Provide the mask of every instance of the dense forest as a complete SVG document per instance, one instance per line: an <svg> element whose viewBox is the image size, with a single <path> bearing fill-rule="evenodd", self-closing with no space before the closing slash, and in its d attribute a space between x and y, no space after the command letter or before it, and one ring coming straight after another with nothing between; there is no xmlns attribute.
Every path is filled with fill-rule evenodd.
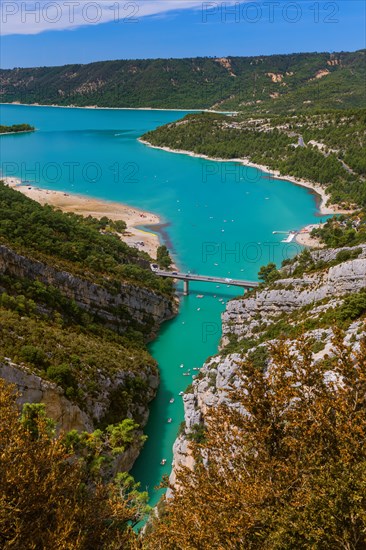
<svg viewBox="0 0 366 550"><path fill-rule="evenodd" d="M331 202L343 205L346 209L355 206L366 207L366 167L364 151L365 145L366 112L364 108L359 110L327 111L304 115L265 115L249 118L242 115L230 116L208 113L188 115L183 120L159 128L144 135L143 139L155 146L167 147L189 151L215 158L232 159L247 159L256 164L264 165L285 175L292 176L323 185L330 197Z"/></svg>
<svg viewBox="0 0 366 550"><path fill-rule="evenodd" d="M28 124L15 124L11 126L0 125L0 134L14 133L18 133L29 132L33 131L36 129L34 127Z"/></svg>
<svg viewBox="0 0 366 550"><path fill-rule="evenodd" d="M248 57L167 59L143 60L122 60L99 62L86 65L70 65L59 67L43 67L24 69L0 70L0 96L2 102L10 102L86 106L94 105L102 107L134 107L237 110L250 112L271 110L281 112L292 110L312 110L316 108L340 108L361 107L364 101L365 49L356 52L328 53L309 53Z"/></svg>

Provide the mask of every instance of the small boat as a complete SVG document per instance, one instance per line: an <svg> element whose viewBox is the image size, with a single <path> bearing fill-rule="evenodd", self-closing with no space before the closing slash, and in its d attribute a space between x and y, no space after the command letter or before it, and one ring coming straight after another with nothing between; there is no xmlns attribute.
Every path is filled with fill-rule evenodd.
<svg viewBox="0 0 366 550"><path fill-rule="evenodd" d="M189 376L192 374L189 372L185 373L183 373L183 376Z"/></svg>
<svg viewBox="0 0 366 550"><path fill-rule="evenodd" d="M172 423L172 418L168 418L167 423Z"/></svg>
<svg viewBox="0 0 366 550"><path fill-rule="evenodd" d="M174 403L174 398L171 398L169 402L172 403Z"/></svg>
<svg viewBox="0 0 366 550"><path fill-rule="evenodd" d="M180 368L183 368L184 366L184 364L182 364L181 363Z"/></svg>
<svg viewBox="0 0 366 550"><path fill-rule="evenodd" d="M160 463L160 465L165 465L167 461L166 459L162 459Z"/></svg>
<svg viewBox="0 0 366 550"><path fill-rule="evenodd" d="M182 390L180 393L179 391L179 396L183 396L184 394L184 393Z"/></svg>

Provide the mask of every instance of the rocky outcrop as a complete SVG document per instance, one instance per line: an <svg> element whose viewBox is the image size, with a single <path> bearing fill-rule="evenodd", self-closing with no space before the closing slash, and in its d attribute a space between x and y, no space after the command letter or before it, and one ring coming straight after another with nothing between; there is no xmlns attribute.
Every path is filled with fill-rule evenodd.
<svg viewBox="0 0 366 550"><path fill-rule="evenodd" d="M366 259L358 258L338 265L319 273L306 274L301 278L289 278L278 280L273 288L259 291L252 297L242 300L234 300L228 303L222 318L223 322L223 346L227 344L229 335L235 334L238 339L251 336L258 332L258 328L262 323L270 324L283 313L288 314L299 308L318 303L325 300L329 300L328 307L335 306L338 299L351 292L356 292L366 287Z"/></svg>
<svg viewBox="0 0 366 550"><path fill-rule="evenodd" d="M175 305L172 300L153 291L130 283L121 282L119 288L114 291L92 282L46 264L40 261L33 260L19 254L5 246L0 246L0 272L16 277L39 281L56 287L67 297L75 301L78 306L93 314L95 313L107 323L113 326L117 325L120 331L134 323L151 339L155 336L161 323L175 315Z"/></svg>
<svg viewBox="0 0 366 550"><path fill-rule="evenodd" d="M114 390L125 383L126 373L122 373L111 379L104 377L103 382L99 379L100 389L97 397L90 397L86 405L86 412L77 404L72 402L66 397L63 389L56 384L42 378L25 366L14 363L9 358L5 358L0 364L0 377L15 386L19 395L17 402L20 408L26 403L44 403L46 410L46 415L55 421L57 433L68 432L72 430L92 432L96 427L96 423L102 419L111 404L111 400ZM149 414L148 402L152 400L159 385L159 375L152 373L147 374L139 373L139 377L147 382L146 405L132 405L127 413L127 417L134 418L138 414L141 427L145 427ZM114 457L108 471L108 475L122 471L129 471L132 467L140 452L142 443L138 435L143 435L141 430L127 450Z"/></svg>
<svg viewBox="0 0 366 550"><path fill-rule="evenodd" d="M149 403L155 396L159 383L159 374L154 363L142 364L138 371L133 371L131 355L131 372L122 369L111 372L97 368L92 379L78 380L80 395L69 399L63 388L46 379L46 374L36 369L31 369L8 358L0 362L0 377L15 385L19 393L19 407L25 403L44 403L46 407L46 414L55 421L57 431L93 431L100 424L111 423L128 418L133 418L142 428L146 424L149 414ZM105 284L98 284L90 280L73 275L57 267L26 257L5 246L0 245L0 273L19 279L36 280L56 288L66 297L76 302L78 306L96 317L106 325L117 330L121 334L127 327L139 330L149 339L153 338L162 322L172 317L175 313L176 305L173 300L154 291L135 284L123 282L116 289L106 280ZM124 470L130 470L141 449L140 437L136 437L136 441L124 452L115 458L115 466ZM134 377L140 390L129 390L134 383ZM123 412L118 416L121 399Z"/></svg>
<svg viewBox="0 0 366 550"><path fill-rule="evenodd" d="M19 393L19 397L17 401L20 407L26 403L44 403L46 407L46 414L56 422L58 430L67 431L75 429L78 431L91 431L93 428L93 423L86 413L81 410L78 405L70 402L64 395L63 389L51 382L47 381L36 375L24 366L20 366L8 360L0 363L0 377L10 383L15 385Z"/></svg>

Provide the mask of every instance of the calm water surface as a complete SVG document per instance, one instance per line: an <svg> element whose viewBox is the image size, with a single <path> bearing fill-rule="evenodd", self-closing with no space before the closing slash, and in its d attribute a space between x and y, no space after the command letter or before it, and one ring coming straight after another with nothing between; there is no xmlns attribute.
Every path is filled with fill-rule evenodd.
<svg viewBox="0 0 366 550"><path fill-rule="evenodd" d="M297 245L280 243L284 235L272 235L273 230L287 231L318 221L315 199L307 190L285 181L273 180L268 174L233 163L220 163L166 152L146 147L137 140L144 132L180 118L186 113L175 111L132 111L71 109L1 105L1 124L30 123L38 129L36 133L0 137L1 173L18 176L40 187L83 194L98 198L119 201L157 213L165 224L164 234L180 269L209 275L256 280L259 267L271 261L279 262L297 252ZM179 395L193 379L182 374L202 365L207 357L216 353L220 335L220 316L227 300L239 294L240 290L217 285L190 283L190 297L182 298L179 316L163 326L159 336L149 348L160 365L161 383L158 395L152 405L146 432L149 438L132 472L143 488L149 490L152 504L156 503L161 494L154 489L163 474L169 474L172 460L172 446L183 417L182 399ZM165 467L159 464L164 457L167 461Z"/></svg>

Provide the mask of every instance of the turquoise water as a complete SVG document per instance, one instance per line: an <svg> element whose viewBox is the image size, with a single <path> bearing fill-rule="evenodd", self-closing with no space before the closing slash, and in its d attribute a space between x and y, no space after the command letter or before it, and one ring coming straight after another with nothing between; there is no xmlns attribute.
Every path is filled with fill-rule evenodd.
<svg viewBox="0 0 366 550"><path fill-rule="evenodd" d="M3 174L21 177L41 187L89 195L98 198L124 202L157 213L165 223L164 236L180 269L204 274L255 280L260 266L271 261L281 262L285 258L293 255L298 251L297 245L280 243L283 236L271 234L275 230L291 230L318 221L315 199L307 190L284 181L273 180L268 174L233 163L220 163L148 148L136 140L144 132L182 117L184 113L176 111L129 111L66 109L1 105L1 124L29 123L37 127L36 133L0 137L0 170ZM193 379L182 374L188 370L199 367L207 357L216 353L220 335L220 316L227 300L237 295L241 290L209 284L190 283L191 296L181 299L180 314L162 327L159 337L150 345L151 352L160 364L161 386L152 407L146 432L149 438L132 472L143 488L149 489L152 505L157 502L160 494L154 489L163 474L169 474L174 440L183 417L182 399L179 395ZM159 464L164 457L167 461L165 467Z"/></svg>

